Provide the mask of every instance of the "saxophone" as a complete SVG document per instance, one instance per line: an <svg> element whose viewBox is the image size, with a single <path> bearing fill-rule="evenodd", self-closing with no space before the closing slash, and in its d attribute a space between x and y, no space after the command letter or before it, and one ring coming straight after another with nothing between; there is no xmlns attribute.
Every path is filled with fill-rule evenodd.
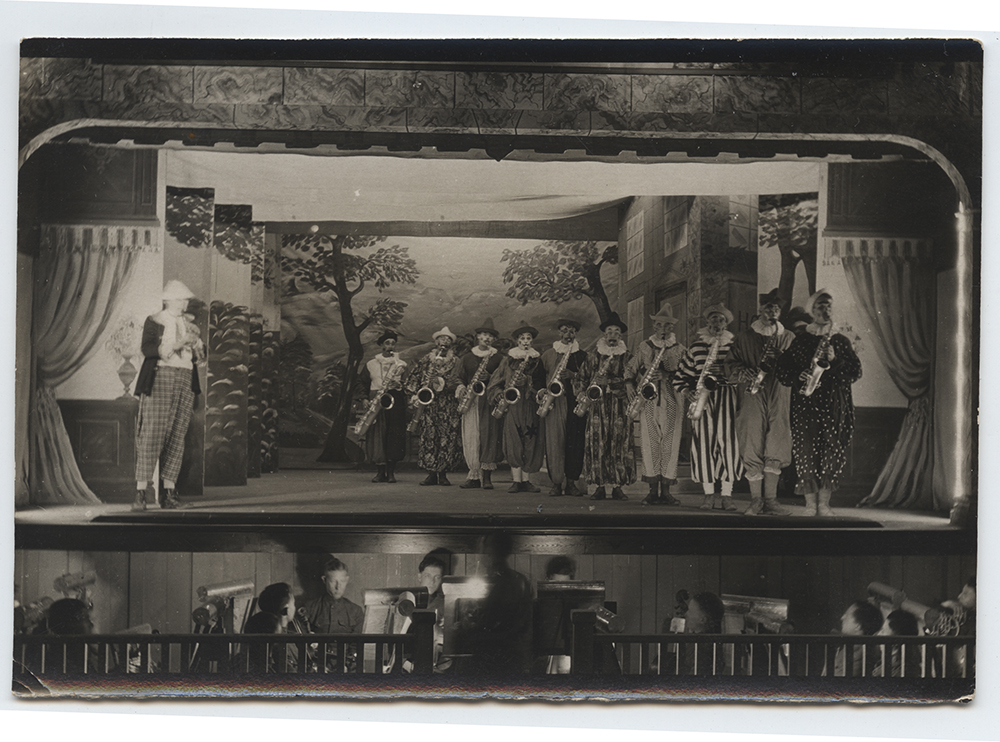
<svg viewBox="0 0 1000 742"><path fill-rule="evenodd" d="M382 393L375 396L371 401L365 413L355 427L355 434L359 437L363 437L371 427L380 409L388 411L394 407L395 399L388 391L392 384L396 383L404 367L401 363L396 363L383 381Z"/></svg>
<svg viewBox="0 0 1000 742"><path fill-rule="evenodd" d="M769 359L775 349L779 335L776 326L775 332L769 339L765 347L758 369L756 376L749 386L747 390L750 395L754 395L758 393L762 387L764 378L768 372L772 370L773 365L773 361Z"/></svg>
<svg viewBox="0 0 1000 742"><path fill-rule="evenodd" d="M491 413L493 417L498 419L504 416L510 406L518 403L521 397L521 393L517 388L523 377L528 363L531 358L526 354L525 358L519 364Z"/></svg>
<svg viewBox="0 0 1000 742"><path fill-rule="evenodd" d="M426 406L434 401L436 394L435 390L431 388L432 376L437 366L446 352L442 347L429 362L422 381L422 387L416 392L417 406L407 427L407 432L414 432ZM444 387L444 380L440 375L433 380L434 385L440 392Z"/></svg>
<svg viewBox="0 0 1000 742"><path fill-rule="evenodd" d="M546 417L553 405L555 398L562 396L565 391L564 384L560 381L561 377L566 370L571 351L567 350L562 356L545 389L538 392L538 401L539 407L536 413L542 418Z"/></svg>
<svg viewBox="0 0 1000 742"><path fill-rule="evenodd" d="M464 414L470 407L474 397L484 395L487 388L483 378L486 376L488 363L493 354L484 357L480 363L468 386L464 391L458 407L459 414Z"/></svg>
<svg viewBox="0 0 1000 742"><path fill-rule="evenodd" d="M716 336L711 344L695 389L695 399L691 402L687 415L691 421L696 422L700 420L703 415L709 396L718 386L718 381L713 377L709 375L709 369L715 363L721 343L721 336Z"/></svg>
<svg viewBox="0 0 1000 742"><path fill-rule="evenodd" d="M595 382L598 378L606 376L610 367L610 363L615 356L609 355L605 356L591 380L590 384L574 409L574 414L580 417L585 417L593 403L603 397L604 391L602 387Z"/></svg>
<svg viewBox="0 0 1000 742"><path fill-rule="evenodd" d="M821 337L811 361L809 371L810 377L800 391L803 396L811 396L819 385L821 377L830 364L826 357L827 350L830 346L832 323Z"/></svg>
<svg viewBox="0 0 1000 742"><path fill-rule="evenodd" d="M665 340L664 345L659 349L651 364L644 375L639 385L639 389L627 408L626 415L629 419L634 419L646 402L652 402L656 400L658 396L657 384L652 383L652 376L659 366L667 348Z"/></svg>

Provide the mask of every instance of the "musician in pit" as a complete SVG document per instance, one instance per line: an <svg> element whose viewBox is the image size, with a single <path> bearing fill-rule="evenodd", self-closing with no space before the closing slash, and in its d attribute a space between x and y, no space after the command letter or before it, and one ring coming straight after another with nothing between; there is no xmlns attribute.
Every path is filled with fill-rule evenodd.
<svg viewBox="0 0 1000 742"><path fill-rule="evenodd" d="M726 359L728 375L736 384L739 404L736 425L741 457L751 492L751 503L746 515L789 515L790 511L777 504L778 481L782 469L791 464L790 390L780 383L774 373L777 358L792 344L793 334L778 321L785 301L776 288L769 293L759 295L759 315L749 328L739 333L733 342Z"/></svg>
<svg viewBox="0 0 1000 742"><path fill-rule="evenodd" d="M374 411L374 417L363 436L365 453L369 461L376 466L377 472L372 481L376 483L396 483L394 472L397 463L405 457L407 420L406 415L406 396L403 390L403 379L407 365L395 350L398 339L396 332L387 329L375 342L382 350L364 366L361 376L361 383L369 386L369 407L363 420Z"/></svg>
<svg viewBox="0 0 1000 742"><path fill-rule="evenodd" d="M734 319L732 314L721 302L706 308L703 313L707 325L698 331L698 338L687 351L673 376L672 383L677 393L686 393L688 404L688 416L692 423L691 458L691 473L693 481L702 484L704 499L699 508L709 510L718 507L726 511L737 511L732 498L733 485L743 474L736 429L737 396L735 387L727 381L724 364L735 336L727 329ZM721 498L715 495L715 483L720 482Z"/></svg>
<svg viewBox="0 0 1000 742"><path fill-rule="evenodd" d="M653 334L641 343L627 366L625 374L631 400L629 412L636 412L640 425L640 440L642 479L649 487L649 492L642 502L646 505L681 505L670 492L670 486L677 483L677 467L684 412L683 399L679 399L670 381L686 351L686 347L678 343L674 331L676 320L669 304L665 304L657 314L649 316L653 323Z"/></svg>
<svg viewBox="0 0 1000 742"><path fill-rule="evenodd" d="M460 487L464 489L493 489L492 474L503 459L502 446L503 420L493 417L485 391L491 377L501 363L502 356L494 346L499 336L492 319L487 319L475 332L477 343L471 350L462 356L455 368L455 393L461 418L462 434L462 445L465 461L469 469L467 479Z"/></svg>
<svg viewBox="0 0 1000 742"><path fill-rule="evenodd" d="M625 376L630 356L623 339L628 327L614 312L600 327L603 336L588 354L578 379L576 415L587 415L584 467L587 480L597 486L591 500L603 500L607 498L606 486L612 486L611 498L617 500L628 500L622 488L635 482L636 472L632 438L632 422L626 415L628 400Z"/></svg>
<svg viewBox="0 0 1000 742"><path fill-rule="evenodd" d="M539 391L539 416L544 419L547 472L553 484L548 496L581 496L585 493L576 484L583 471L586 420L572 413L578 401L574 389L586 358L586 352L581 350L576 337L581 325L573 319L561 319L556 323L560 338L541 354L541 362L536 371L535 383Z"/></svg>
<svg viewBox="0 0 1000 742"><path fill-rule="evenodd" d="M409 428L419 433L417 465L429 472L427 477L419 483L423 486L436 485L447 486L451 484L446 475L448 471L455 471L462 462L461 425L455 393L455 370L458 360L452 347L457 337L445 327L433 334L434 348L416 363L405 384L413 411Z"/></svg>
<svg viewBox="0 0 1000 742"><path fill-rule="evenodd" d="M537 416L538 403L533 379L537 368L540 364L540 352L531 346L538 333L537 328L523 325L512 332L516 345L509 350L491 377L487 393L493 416L503 419L503 450L506 460L511 465L512 483L508 493L528 492L536 493L541 490L530 481L530 474L540 471L544 458L545 449L544 430L541 419Z"/></svg>
<svg viewBox="0 0 1000 742"><path fill-rule="evenodd" d="M791 419L792 447L798 479L795 491L806 498L806 515L835 516L829 502L846 462L847 453L854 431L855 414L851 386L862 377L861 363L850 342L845 336L833 331L833 296L828 290L822 289L810 297L804 310L815 318L779 358L776 370L777 378L782 384L791 388Z"/></svg>

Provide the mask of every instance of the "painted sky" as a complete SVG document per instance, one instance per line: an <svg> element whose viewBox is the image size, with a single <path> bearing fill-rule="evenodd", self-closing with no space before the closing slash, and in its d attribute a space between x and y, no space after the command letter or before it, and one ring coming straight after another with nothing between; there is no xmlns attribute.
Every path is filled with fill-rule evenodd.
<svg viewBox="0 0 1000 742"><path fill-rule="evenodd" d="M537 345L549 344L559 336L553 323L564 316L580 321L585 328L581 335L586 341L597 337L598 314L593 303L588 297L559 305L535 303L524 306L504 295L509 287L501 278L506 264L500 261L505 249L519 250L533 247L541 241L455 238L389 237L385 244L407 247L421 273L415 285L391 285L384 294L407 304L403 321L398 328L401 349L417 352L431 340L431 335L446 325L457 334L469 332L491 316L499 332L507 335L525 321L540 330ZM346 351L337 305L316 293L287 298L282 304L283 340L300 333L308 340L319 363L329 363ZM613 303L617 290L617 266L606 266L604 270L605 286ZM375 288L367 288L353 300L356 309L367 307L380 296ZM371 353L375 352L374 341L380 332L372 329L364 337Z"/></svg>

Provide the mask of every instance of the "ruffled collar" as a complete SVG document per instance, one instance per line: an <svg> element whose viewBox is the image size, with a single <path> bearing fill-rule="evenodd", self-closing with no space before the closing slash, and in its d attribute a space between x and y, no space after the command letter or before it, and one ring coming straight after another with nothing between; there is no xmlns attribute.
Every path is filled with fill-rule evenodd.
<svg viewBox="0 0 1000 742"><path fill-rule="evenodd" d="M620 341L616 346L610 346L604 338L598 340L596 348L598 353L605 356L613 356L622 355L627 352L627 348L624 342Z"/></svg>
<svg viewBox="0 0 1000 742"><path fill-rule="evenodd" d="M580 350L579 342L575 340L569 345L567 345L560 340L558 340L553 343L553 348L558 354L574 353Z"/></svg>
<svg viewBox="0 0 1000 742"><path fill-rule="evenodd" d="M814 322L806 326L807 332L813 335L821 335L833 332L832 322L821 324Z"/></svg>
<svg viewBox="0 0 1000 742"><path fill-rule="evenodd" d="M383 353L380 353L375 356L375 359L383 363L396 362L399 358L399 354L396 352L391 352L390 356L386 357Z"/></svg>
<svg viewBox="0 0 1000 742"><path fill-rule="evenodd" d="M781 324L780 322L776 323L773 326L757 318L751 325L751 329L758 334L767 337L774 335L780 336L787 331Z"/></svg>
<svg viewBox="0 0 1000 742"><path fill-rule="evenodd" d="M488 357L492 356L497 353L497 348L490 346L484 351L480 349L478 345L472 347L471 352L476 356L480 358Z"/></svg>
<svg viewBox="0 0 1000 742"><path fill-rule="evenodd" d="M513 347L508 351L508 355L512 358L519 360L523 360L526 355L531 358L536 358L540 356L540 353L534 347L530 348L526 351L518 347Z"/></svg>
<svg viewBox="0 0 1000 742"><path fill-rule="evenodd" d="M657 348L662 348L665 346L668 348L673 347L677 342L675 333L671 332L667 336L666 338L662 340L656 335L649 336L649 342Z"/></svg>
<svg viewBox="0 0 1000 742"><path fill-rule="evenodd" d="M708 329L703 327L697 331L700 339L707 344L711 344L716 336L711 335L708 331ZM734 337L733 333L725 329L719 336L721 345L727 345L732 341Z"/></svg>

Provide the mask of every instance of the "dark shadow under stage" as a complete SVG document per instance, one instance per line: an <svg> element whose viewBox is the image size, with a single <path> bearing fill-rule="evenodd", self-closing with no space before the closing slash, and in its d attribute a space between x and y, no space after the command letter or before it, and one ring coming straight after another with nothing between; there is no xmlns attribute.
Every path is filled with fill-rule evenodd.
<svg viewBox="0 0 1000 742"><path fill-rule="evenodd" d="M16 548L152 551L312 551L420 553L430 543L460 551L476 551L483 534L503 528L515 534L522 552L724 554L783 553L844 554L893 554L975 553L975 532L950 526L947 514L835 506L836 518L805 517L801 498L781 499L791 516L743 516L750 496L736 493L737 513L699 510L703 496L690 492L692 482L681 482L680 506L644 506L641 501L648 488L641 482L626 488L629 501L593 501L586 497L548 497L548 477L534 475L541 492L509 494L510 471L498 471L493 490L459 488L465 475L454 474L451 486L419 486L424 473L411 468L400 471L397 484L371 483L372 471L330 468L322 470L291 469L250 480L246 486L206 488L204 497L189 499L184 509L166 511L156 507L134 514L126 503L27 509L15 513Z"/></svg>

